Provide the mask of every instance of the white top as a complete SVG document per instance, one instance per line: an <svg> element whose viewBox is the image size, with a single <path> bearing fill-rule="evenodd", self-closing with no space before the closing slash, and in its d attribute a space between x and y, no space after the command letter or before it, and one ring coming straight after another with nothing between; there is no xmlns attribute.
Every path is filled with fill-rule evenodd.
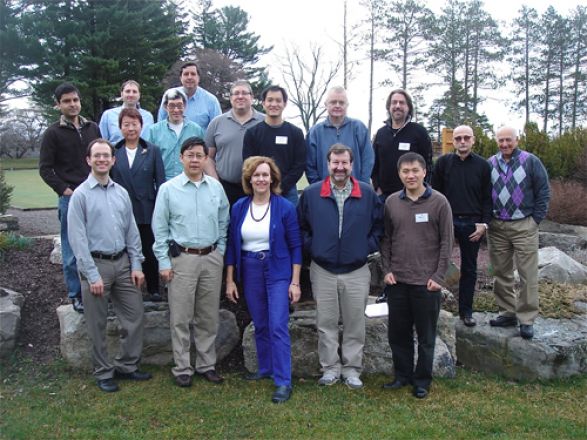
<svg viewBox="0 0 587 440"><path fill-rule="evenodd" d="M269 203L257 205L251 202L252 211L255 219L260 220L267 211L267 213L261 221L252 220L250 208L248 211L241 229L242 241L242 250L252 252L257 252L269 249L270 214Z"/></svg>
<svg viewBox="0 0 587 440"><path fill-rule="evenodd" d="M171 129L175 132L178 138L179 138L183 127L184 123L183 121L177 124L169 122L168 120L168 124Z"/></svg>
<svg viewBox="0 0 587 440"><path fill-rule="evenodd" d="M132 149L125 147L125 148L127 155L129 166L129 168L131 168L133 164L136 154L138 148Z"/></svg>

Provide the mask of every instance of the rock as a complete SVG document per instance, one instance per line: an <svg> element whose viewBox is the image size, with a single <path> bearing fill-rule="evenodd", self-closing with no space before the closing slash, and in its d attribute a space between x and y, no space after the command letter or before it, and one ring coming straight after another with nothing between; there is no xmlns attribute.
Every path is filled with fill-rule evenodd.
<svg viewBox="0 0 587 440"><path fill-rule="evenodd" d="M50 255L50 263L57 265L62 265L61 243L61 239L60 236L55 236L53 239L53 245L54 247Z"/></svg>
<svg viewBox="0 0 587 440"><path fill-rule="evenodd" d="M566 234L578 236L586 240L587 240L587 227L583 226L571 225L556 223L548 220L544 220L540 223L539 228L540 232L547 232L561 234Z"/></svg>
<svg viewBox="0 0 587 440"><path fill-rule="evenodd" d="M289 328L292 347L292 372L294 376L309 378L321 375L317 349L318 345L318 338L315 320L315 310L294 312L290 317ZM364 349L364 373L382 373L391 375L393 371L392 353L389 347L387 333L387 317L381 318L368 318L366 325L366 341ZM433 373L435 377L455 377L455 365L456 361L453 353L456 353L455 342L455 320L450 313L442 311L439 320L436 343ZM251 372L257 370L256 347L254 337L254 326L252 322L244 331L242 342L245 366Z"/></svg>
<svg viewBox="0 0 587 440"><path fill-rule="evenodd" d="M142 362L147 364L166 365L173 362L169 324L169 312L167 303L157 303L145 302L144 343ZM71 305L64 305L57 309L61 332L60 346L62 355L68 364L76 368L91 369L91 348L87 333L84 316L74 311ZM219 330L216 341L217 359L219 361L226 357L238 344L240 339L240 334L234 313L221 308ZM107 325L107 346L110 356L114 356L119 350L119 321L110 309Z"/></svg>
<svg viewBox="0 0 587 440"><path fill-rule="evenodd" d="M587 238L575 235L569 234L546 232L539 232L539 248L551 247L555 247L566 253L577 250L587 249Z"/></svg>
<svg viewBox="0 0 587 440"><path fill-rule="evenodd" d="M18 231L19 229L18 217L17 217L13 215L6 214L4 215L0 215L0 232Z"/></svg>
<svg viewBox="0 0 587 440"><path fill-rule="evenodd" d="M572 283L576 284L583 283L587 283L587 267L577 262L555 247L539 248L539 279L560 283Z"/></svg>
<svg viewBox="0 0 587 440"><path fill-rule="evenodd" d="M583 315L572 319L563 319L537 318L534 324L535 336L533 340L525 340L520 337L518 327L502 328L490 327L489 322L496 314L474 313L478 326L470 328L459 322L456 327L458 361L466 367L485 373L494 374L517 380L529 380L562 378L587 373L587 316Z"/></svg>
<svg viewBox="0 0 587 440"><path fill-rule="evenodd" d="M0 288L0 358L4 358L10 355L15 348L20 329L21 313L21 309L24 303L24 296L17 292L11 290Z"/></svg>

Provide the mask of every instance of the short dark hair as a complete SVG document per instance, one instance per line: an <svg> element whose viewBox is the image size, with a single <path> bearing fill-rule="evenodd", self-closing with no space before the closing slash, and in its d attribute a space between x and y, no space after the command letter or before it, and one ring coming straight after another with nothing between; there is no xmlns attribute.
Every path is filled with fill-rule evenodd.
<svg viewBox="0 0 587 440"><path fill-rule="evenodd" d="M181 65L180 70L180 77L185 69L192 66L196 67L197 74L200 75L198 66L195 61L188 61Z"/></svg>
<svg viewBox="0 0 587 440"><path fill-rule="evenodd" d="M143 125L143 119L141 113L135 108L123 108L120 113L119 116L118 120L119 128L121 128L123 118L126 117L139 120L139 121L142 127Z"/></svg>
<svg viewBox="0 0 587 440"><path fill-rule="evenodd" d="M202 146L204 152L207 157L209 152L209 151L208 147L203 139L199 137L195 136L194 136L185 140L182 145L180 150L180 154L183 154L185 151L190 149L196 146Z"/></svg>
<svg viewBox="0 0 587 440"><path fill-rule="evenodd" d="M261 98L262 101L265 101L266 97L269 92L279 92L282 94L283 100L286 104L288 100L288 96L286 91L283 87L275 85L273 85L266 88L262 91Z"/></svg>
<svg viewBox="0 0 587 440"><path fill-rule="evenodd" d="M353 156L353 152L351 148L345 145L340 143L337 143L332 145L329 149L327 153L327 160L330 161L331 154L339 155L344 153L347 152L349 153L351 163L352 163L354 158Z"/></svg>
<svg viewBox="0 0 587 440"><path fill-rule="evenodd" d="M102 143L107 144L110 148L112 156L114 156L115 152L114 145L106 139L102 138L98 138L93 140L89 143L86 151L86 155L87 157L91 157L91 151L93 146L98 143Z"/></svg>
<svg viewBox="0 0 587 440"><path fill-rule="evenodd" d="M391 91L386 101L386 110L389 114L389 109L391 104L392 96L395 94L400 94L404 96L409 109L408 114L408 119L411 119L413 117L414 111L413 103L412 99L410 95L406 90L399 88Z"/></svg>
<svg viewBox="0 0 587 440"><path fill-rule="evenodd" d="M59 103L62 96L62 95L75 92L80 100L81 98L80 93L78 88L72 84L70 83L62 83L55 89L54 96L57 103Z"/></svg>
<svg viewBox="0 0 587 440"><path fill-rule="evenodd" d="M397 166L397 170L399 171L402 165L408 163L412 163L416 162L420 164L425 171L426 169L426 163L424 158L420 154L413 152L408 152L404 154L398 159Z"/></svg>

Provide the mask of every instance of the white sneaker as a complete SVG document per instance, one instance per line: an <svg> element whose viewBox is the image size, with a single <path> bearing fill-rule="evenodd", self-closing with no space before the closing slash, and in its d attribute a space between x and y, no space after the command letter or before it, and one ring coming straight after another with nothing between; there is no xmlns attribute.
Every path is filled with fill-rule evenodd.
<svg viewBox="0 0 587 440"><path fill-rule="evenodd" d="M359 389L363 387L363 383L359 377L351 376L353 377L346 377L344 381L345 385L351 389Z"/></svg>
<svg viewBox="0 0 587 440"><path fill-rule="evenodd" d="M319 379L318 384L318 385L323 386L330 386L335 384L339 381L339 377L331 373L326 373Z"/></svg>

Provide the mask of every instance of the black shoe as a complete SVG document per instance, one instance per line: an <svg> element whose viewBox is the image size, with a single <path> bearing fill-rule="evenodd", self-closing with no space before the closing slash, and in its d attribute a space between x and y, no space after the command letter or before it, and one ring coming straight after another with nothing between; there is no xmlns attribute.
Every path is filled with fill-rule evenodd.
<svg viewBox="0 0 587 440"><path fill-rule="evenodd" d="M466 316L463 316L465 317L461 318L465 326L469 327L473 327L476 326L476 320L470 315Z"/></svg>
<svg viewBox="0 0 587 440"><path fill-rule="evenodd" d="M426 398L428 394L428 390L426 388L422 387L415 386L412 393L414 397L419 398L417 399L422 399Z"/></svg>
<svg viewBox="0 0 587 440"><path fill-rule="evenodd" d="M380 304L378 303L383 303L387 302L387 292L385 289L384 292L383 290L377 298L376 297L375 303Z"/></svg>
<svg viewBox="0 0 587 440"><path fill-rule="evenodd" d="M208 381L215 384L220 384L225 380L220 376L218 375L214 369L207 371L203 373L199 373L200 375Z"/></svg>
<svg viewBox="0 0 587 440"><path fill-rule="evenodd" d="M81 297L74 297L76 298L72 298L72 304L74 311L79 312L77 313L83 314L84 312L84 306Z"/></svg>
<svg viewBox="0 0 587 440"><path fill-rule="evenodd" d="M512 327L517 325L517 318L513 316L510 316L500 315L495 319L490 320L490 326L497 327Z"/></svg>
<svg viewBox="0 0 587 440"><path fill-rule="evenodd" d="M129 373L125 373L117 371L115 371L115 377L118 379L128 380L141 381L145 381L151 379L152 377L151 373L145 372L139 370L135 370L135 371Z"/></svg>
<svg viewBox="0 0 587 440"><path fill-rule="evenodd" d="M150 301L155 302L159 302L163 301L163 299L159 292L152 292L154 293L150 293L149 298Z"/></svg>
<svg viewBox="0 0 587 440"><path fill-rule="evenodd" d="M286 401L290 399L292 392L292 387L283 385L281 386L277 386L275 391L272 396L272 402L277 404L281 403L285 403Z"/></svg>
<svg viewBox="0 0 587 440"><path fill-rule="evenodd" d="M112 378L107 378L109 379L105 379L97 380L97 385L100 389L101 391L106 392L115 392L119 390L119 388Z"/></svg>
<svg viewBox="0 0 587 440"><path fill-rule="evenodd" d="M383 384L382 388L385 389L395 390L400 389L405 386L409 385L409 382L402 380L396 379L392 382L386 383Z"/></svg>
<svg viewBox="0 0 587 440"><path fill-rule="evenodd" d="M243 379L249 381L256 381L266 379L270 379L273 377L269 374L260 374L258 371L253 373L248 373L243 376Z"/></svg>
<svg viewBox="0 0 587 440"><path fill-rule="evenodd" d="M526 325L528 324L520 324L520 334L522 338L527 339L532 339L534 335L534 331L533 326L532 324Z"/></svg>
<svg viewBox="0 0 587 440"><path fill-rule="evenodd" d="M176 384L180 387L190 387L192 384L192 376L187 374L183 374L175 377L175 380Z"/></svg>

